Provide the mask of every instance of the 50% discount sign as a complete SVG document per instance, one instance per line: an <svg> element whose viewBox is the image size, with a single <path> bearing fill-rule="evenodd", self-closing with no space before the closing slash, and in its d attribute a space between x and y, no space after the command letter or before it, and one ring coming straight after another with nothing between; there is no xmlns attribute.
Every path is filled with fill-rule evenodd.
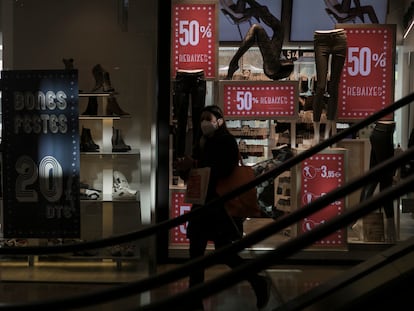
<svg viewBox="0 0 414 311"><path fill-rule="evenodd" d="M296 102L297 86L295 81L287 81L271 82L265 81L261 82L251 81L229 81L222 83L223 111L227 117L245 117L268 118L280 117L285 118L292 117L296 117Z"/></svg>
<svg viewBox="0 0 414 311"><path fill-rule="evenodd" d="M362 119L382 109L393 102L394 68L393 60L395 53L395 25L349 25L349 29L345 26L347 37L347 54L344 69L341 76L338 100L338 119L346 121Z"/></svg>
<svg viewBox="0 0 414 311"><path fill-rule="evenodd" d="M348 64L347 71L350 76L355 76L359 75L364 76L368 76L372 73L372 68L386 68L386 63L385 52L379 53L373 53L370 47L361 47L363 48L355 47L350 47L348 50Z"/></svg>
<svg viewBox="0 0 414 311"><path fill-rule="evenodd" d="M181 46L186 46L190 45L192 46L196 46L200 43L200 38L212 38L211 25L203 26L205 25L200 25L199 21L195 20L181 20L179 23L179 31L180 35L179 40Z"/></svg>
<svg viewBox="0 0 414 311"><path fill-rule="evenodd" d="M215 32L216 17L215 8L215 4L178 4L174 6L173 35L174 40L173 49L173 62L174 67L173 74L182 69L187 70L203 70L206 78L215 78L216 73L215 66L216 51Z"/></svg>

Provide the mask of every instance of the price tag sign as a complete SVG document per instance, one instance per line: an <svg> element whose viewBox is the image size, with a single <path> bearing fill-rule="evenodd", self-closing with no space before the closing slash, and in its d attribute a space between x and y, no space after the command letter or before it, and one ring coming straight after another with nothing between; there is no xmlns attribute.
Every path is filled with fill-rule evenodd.
<svg viewBox="0 0 414 311"><path fill-rule="evenodd" d="M12 238L76 238L80 237L79 164L78 85L78 72L74 70L45 70L19 71L2 71L2 90L3 152L3 179L4 185L3 206L4 236Z"/></svg>
<svg viewBox="0 0 414 311"><path fill-rule="evenodd" d="M384 108L394 102L394 86L395 80L394 76L395 42L395 25L376 25L359 24L357 25L337 25L337 27L346 29L348 49L340 85L338 103L338 119L345 121L363 119Z"/></svg>
<svg viewBox="0 0 414 311"><path fill-rule="evenodd" d="M322 152L309 158L301 163L300 170L300 177L301 185L299 193L299 206L304 206L334 189L341 186L345 181L344 169L345 165L345 149L337 149L330 152ZM344 198L332 203L328 206L317 212L307 217L298 223L298 233L304 233L325 222L335 216L341 214L345 207ZM346 246L347 241L345 229L340 229L334 233L315 243L314 246L320 248L341 248Z"/></svg>
<svg viewBox="0 0 414 311"><path fill-rule="evenodd" d="M170 219L175 218L184 214L185 213L190 211L192 204L186 203L184 201L185 195L185 191L171 191L170 214ZM170 230L170 244L179 245L187 245L189 241L186 236L187 222L175 227Z"/></svg>
<svg viewBox="0 0 414 311"><path fill-rule="evenodd" d="M177 3L173 5L172 31L173 29L172 60L172 73L174 78L178 70L203 70L205 75L206 79L214 79L216 76L216 56L217 52L216 31L217 16L215 3L205 4L193 4Z"/></svg>
<svg viewBox="0 0 414 311"><path fill-rule="evenodd" d="M221 100L224 116L229 119L235 118L240 119L295 119L297 118L298 100L297 81L227 81L221 82Z"/></svg>

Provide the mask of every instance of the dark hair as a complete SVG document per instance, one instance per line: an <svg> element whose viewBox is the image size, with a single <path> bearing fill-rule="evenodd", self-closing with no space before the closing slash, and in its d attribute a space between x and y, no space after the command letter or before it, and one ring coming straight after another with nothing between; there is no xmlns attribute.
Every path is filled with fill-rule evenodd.
<svg viewBox="0 0 414 311"><path fill-rule="evenodd" d="M221 130L224 131L229 132L227 126L227 125L223 116L223 113L220 107L216 105L210 105L204 107L201 112L201 118L202 120L204 116L205 118L205 113L209 113L213 115L218 119L222 119L223 121L221 126L220 127Z"/></svg>
<svg viewBox="0 0 414 311"><path fill-rule="evenodd" d="M217 119L223 119L223 113L220 107L216 105L209 105L204 107L201 112L207 111L214 115Z"/></svg>

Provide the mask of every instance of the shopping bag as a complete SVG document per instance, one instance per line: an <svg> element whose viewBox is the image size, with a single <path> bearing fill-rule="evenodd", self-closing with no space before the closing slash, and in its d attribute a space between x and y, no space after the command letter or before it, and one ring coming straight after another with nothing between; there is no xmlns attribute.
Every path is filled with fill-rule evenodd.
<svg viewBox="0 0 414 311"><path fill-rule="evenodd" d="M210 174L210 167L205 167L203 168L195 168L190 170L187 182L184 203L199 204L203 205L205 202L209 182Z"/></svg>
<svg viewBox="0 0 414 311"><path fill-rule="evenodd" d="M225 207L229 215L235 217L260 217L261 214L257 199L257 194L256 187L252 187L252 188L231 200L225 201ZM248 166L240 165L235 167L231 175L226 178L218 180L216 188L216 192L221 196L232 191L245 184L255 179L255 175L253 169Z"/></svg>

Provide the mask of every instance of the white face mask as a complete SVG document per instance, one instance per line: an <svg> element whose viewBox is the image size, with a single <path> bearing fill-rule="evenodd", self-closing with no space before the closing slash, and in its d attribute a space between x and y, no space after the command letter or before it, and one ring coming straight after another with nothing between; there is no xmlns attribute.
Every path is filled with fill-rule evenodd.
<svg viewBox="0 0 414 311"><path fill-rule="evenodd" d="M201 128L203 135L207 136L211 136L218 127L218 125L217 123L213 123L209 121L205 120L204 119L201 123Z"/></svg>

